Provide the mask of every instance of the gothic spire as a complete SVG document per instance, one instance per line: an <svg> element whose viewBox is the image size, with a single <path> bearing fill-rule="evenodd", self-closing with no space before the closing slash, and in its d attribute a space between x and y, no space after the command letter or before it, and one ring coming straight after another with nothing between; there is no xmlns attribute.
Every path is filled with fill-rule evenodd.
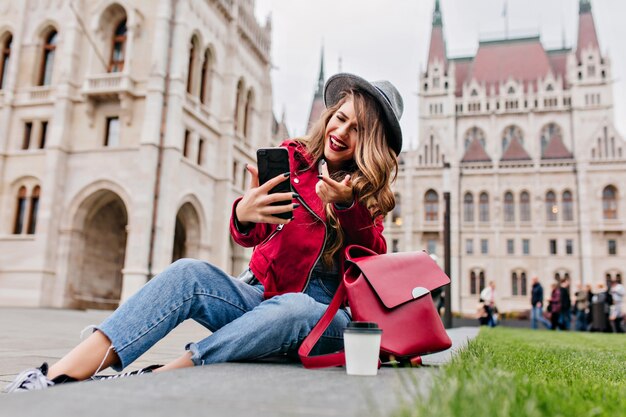
<svg viewBox="0 0 626 417"><path fill-rule="evenodd" d="M443 23L441 9L439 0L435 0L435 7L433 13L433 18L430 42L428 60L427 66L429 66L436 60L443 64L446 69L447 67L447 58L445 41L443 31Z"/></svg>
<svg viewBox="0 0 626 417"><path fill-rule="evenodd" d="M599 44L596 30L592 12L591 11L591 4L590 0L580 0L579 5L579 15L578 38L576 54L580 62L582 51L590 48L599 50Z"/></svg>
<svg viewBox="0 0 626 417"><path fill-rule="evenodd" d="M315 94L315 98L322 98L324 87L325 82L324 69L324 47L322 44L321 51L320 68L317 87Z"/></svg>
<svg viewBox="0 0 626 417"><path fill-rule="evenodd" d="M443 24L442 20L442 16L440 8L440 4L439 0L435 0L435 8L433 12L433 16L432 25L435 26L442 26Z"/></svg>

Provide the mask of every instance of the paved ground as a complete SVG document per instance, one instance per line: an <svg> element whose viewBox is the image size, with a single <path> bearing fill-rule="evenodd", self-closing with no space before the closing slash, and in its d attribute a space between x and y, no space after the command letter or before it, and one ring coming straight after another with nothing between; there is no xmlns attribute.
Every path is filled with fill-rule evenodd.
<svg viewBox="0 0 626 417"><path fill-rule="evenodd" d="M196 415L203 414L214 416L388 416L401 404L418 395L427 395L434 377L439 371L438 365L447 362L455 351L462 347L477 334L478 328L465 327L449 330L454 346L448 351L424 357L424 367L411 369L382 368L377 377L361 377L347 376L343 367L312 371L303 369L299 364L285 363L232 363L206 366L113 381L90 382L66 385L43 391L8 395L0 394L0 416L72 416L76 415L103 416L119 415L148 416ZM0 386L4 386L22 369L40 365L43 361L54 362L78 342L80 332L86 325L99 323L108 313L99 311L80 311L41 309L0 309ZM186 322L127 369L133 369L156 363L164 363L179 356L185 343L203 338L210 333L194 322Z"/></svg>

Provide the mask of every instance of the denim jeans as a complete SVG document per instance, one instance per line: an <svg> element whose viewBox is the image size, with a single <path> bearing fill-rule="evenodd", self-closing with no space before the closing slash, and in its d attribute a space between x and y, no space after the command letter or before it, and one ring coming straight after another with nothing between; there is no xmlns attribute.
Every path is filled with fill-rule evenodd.
<svg viewBox="0 0 626 417"><path fill-rule="evenodd" d="M218 268L206 262L182 258L174 263L144 286L100 325L95 327L110 339L121 363L112 367L119 371L131 363L186 319L192 319L212 331L211 335L197 342L189 344L184 348L192 352L192 361L196 365L242 360L252 360L282 354L295 355L298 347L324 313L338 285L336 277L314 274L304 293L287 293L264 300L263 295L263 286L258 282L250 284L229 276ZM341 308L338 312L311 354L331 353L343 348L343 330L350 320L349 314Z"/></svg>
<svg viewBox="0 0 626 417"><path fill-rule="evenodd" d="M531 329L535 329L539 328L537 323L538 321L542 323L547 329L551 329L551 324L547 319L543 317L543 312L542 307L538 306L533 306L531 309Z"/></svg>

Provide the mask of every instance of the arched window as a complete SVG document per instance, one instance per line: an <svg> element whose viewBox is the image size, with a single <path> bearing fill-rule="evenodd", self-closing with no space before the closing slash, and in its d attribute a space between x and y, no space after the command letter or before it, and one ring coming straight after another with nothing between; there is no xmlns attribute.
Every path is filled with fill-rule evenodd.
<svg viewBox="0 0 626 417"><path fill-rule="evenodd" d="M235 132L239 132L239 131L242 126L240 119L242 118L242 114L241 107L243 102L244 88L244 83L243 79L240 79L237 85L235 106L234 113L234 126Z"/></svg>
<svg viewBox="0 0 626 417"><path fill-rule="evenodd" d="M17 200L16 212L13 231L13 234L21 234L23 229L26 209L27 198L26 193L27 195L26 187L22 186L18 191Z"/></svg>
<svg viewBox="0 0 626 417"><path fill-rule="evenodd" d="M486 192L482 192L479 197L479 218L480 222L489 222L489 197L487 193Z"/></svg>
<svg viewBox="0 0 626 417"><path fill-rule="evenodd" d="M557 136L562 138L561 128L555 123L549 123L542 128L540 136L541 148L541 154L544 154L545 149L553 136Z"/></svg>
<svg viewBox="0 0 626 417"><path fill-rule="evenodd" d="M526 272L521 272L520 277L520 293L522 296L526 296L527 294L527 279Z"/></svg>
<svg viewBox="0 0 626 417"><path fill-rule="evenodd" d="M6 85L8 74L10 57L12 41L12 35L9 34L0 45L0 90L4 89Z"/></svg>
<svg viewBox="0 0 626 417"><path fill-rule="evenodd" d="M523 135L521 130L518 126L511 125L504 129L502 137L502 152L504 152L514 138L517 138L519 142L523 145Z"/></svg>
<svg viewBox="0 0 626 417"><path fill-rule="evenodd" d="M464 140L464 146L466 151L474 139L477 139L484 148L486 146L485 135L482 129L474 126L466 132Z"/></svg>
<svg viewBox="0 0 626 417"><path fill-rule="evenodd" d="M513 296L517 296L518 294L518 279L517 272L512 272L511 277L511 282L512 294Z"/></svg>
<svg viewBox="0 0 626 417"><path fill-rule="evenodd" d="M45 39L45 42L43 47L42 62L38 83L38 85L42 86L46 86L52 84L52 77L54 62L55 54L57 43L57 31L52 30Z"/></svg>
<svg viewBox="0 0 626 417"><path fill-rule="evenodd" d="M484 271L481 270L479 273L479 294L485 288L486 280Z"/></svg>
<svg viewBox="0 0 626 417"><path fill-rule="evenodd" d="M194 90L194 84L196 77L195 70L196 72L196 66L198 51L198 41L196 36L193 36L190 42L189 47L188 73L187 76L187 85L186 89L189 94L193 94Z"/></svg>
<svg viewBox="0 0 626 417"><path fill-rule="evenodd" d="M464 221L470 223L474 221L474 202L473 195L471 192L467 192L464 196Z"/></svg>
<svg viewBox="0 0 626 417"><path fill-rule="evenodd" d="M507 223L511 223L515 221L515 206L514 197L511 191L507 191L504 196L504 221Z"/></svg>
<svg viewBox="0 0 626 417"><path fill-rule="evenodd" d="M475 271L471 271L470 274L470 294L474 295L477 294L477 278L476 273Z"/></svg>
<svg viewBox="0 0 626 417"><path fill-rule="evenodd" d="M523 222L531 222L531 217L530 196L527 191L523 191L520 195L520 220Z"/></svg>
<svg viewBox="0 0 626 417"><path fill-rule="evenodd" d="M212 73L213 67L213 57L210 49L208 47L205 52L204 57L202 64L201 74L200 89L199 98L202 104L206 104L210 101L209 99L211 88Z"/></svg>
<svg viewBox="0 0 626 417"><path fill-rule="evenodd" d="M252 123L254 108L254 94L252 89L249 89L247 94L244 112L244 120L243 133L244 137L248 137L252 127Z"/></svg>
<svg viewBox="0 0 626 417"><path fill-rule="evenodd" d="M563 221L573 221L574 216L573 211L573 199L572 194L568 189L562 193Z"/></svg>
<svg viewBox="0 0 626 417"><path fill-rule="evenodd" d="M557 220L558 208L556 197L556 194L552 191L548 191L545 198L546 218L547 222L554 222Z"/></svg>
<svg viewBox="0 0 626 417"><path fill-rule="evenodd" d="M401 226L402 224L401 201L401 195L398 193L394 193L395 202L395 206L393 210L392 211L392 222L396 225Z"/></svg>
<svg viewBox="0 0 626 417"><path fill-rule="evenodd" d="M113 73L120 72L124 69L125 55L125 46L127 38L127 32L126 19L124 19L117 26L113 35L111 53L108 72Z"/></svg>
<svg viewBox="0 0 626 417"><path fill-rule="evenodd" d="M603 218L609 220L613 219L617 219L617 212L618 208L617 199L617 190L613 185L609 185L604 188L602 196L603 202Z"/></svg>
<svg viewBox="0 0 626 417"><path fill-rule="evenodd" d="M30 234L35 234L37 219L40 191L40 186L35 186L31 195L30 202L30 206L28 222L27 233Z"/></svg>
<svg viewBox="0 0 626 417"><path fill-rule="evenodd" d="M425 221L438 221L438 195L435 191L431 189L426 192L425 197Z"/></svg>

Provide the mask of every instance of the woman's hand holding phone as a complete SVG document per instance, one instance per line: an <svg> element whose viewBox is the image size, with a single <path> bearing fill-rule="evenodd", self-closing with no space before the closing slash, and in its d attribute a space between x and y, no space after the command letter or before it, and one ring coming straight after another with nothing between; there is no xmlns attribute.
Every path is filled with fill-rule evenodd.
<svg viewBox="0 0 626 417"><path fill-rule="evenodd" d="M250 227L252 223L287 224L292 219L284 219L273 216L273 214L286 213L291 211L299 205L292 203L281 205L270 205L273 203L284 201L290 201L298 196L294 193L289 192L283 193L275 193L269 194L270 190L283 181L287 181L289 177L289 173L279 175L271 179L262 185L259 185L259 178L257 168L247 164L246 169L250 172L251 176L250 186L238 204L235 211L239 224L245 228Z"/></svg>

